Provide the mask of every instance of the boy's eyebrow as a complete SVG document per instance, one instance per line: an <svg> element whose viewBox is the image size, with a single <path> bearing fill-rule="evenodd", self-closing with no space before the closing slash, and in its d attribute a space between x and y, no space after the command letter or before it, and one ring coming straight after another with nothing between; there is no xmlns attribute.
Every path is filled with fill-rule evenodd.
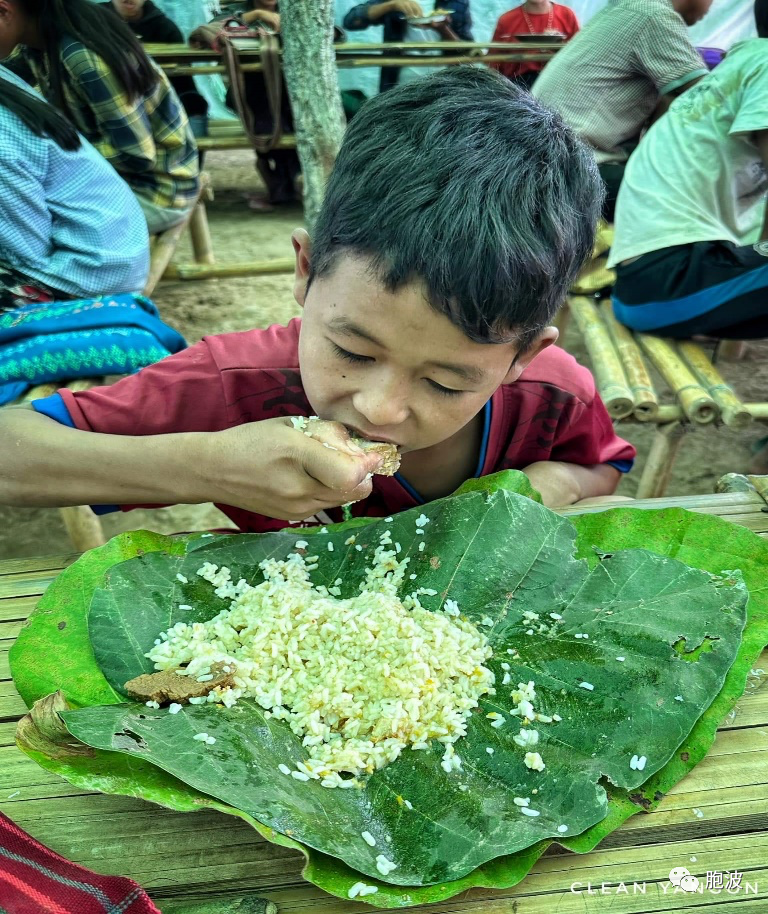
<svg viewBox="0 0 768 914"><path fill-rule="evenodd" d="M486 373L481 369L466 365L454 363L432 362L434 366L451 372L472 383L478 383L485 379Z"/></svg>
<svg viewBox="0 0 768 914"><path fill-rule="evenodd" d="M360 337L380 347L385 348L380 341L358 325L345 318L340 317L330 320L328 325L330 329L343 334ZM485 379L486 373L481 369L471 366L457 363L435 362L429 362L435 367L450 371L465 380L472 383L478 383Z"/></svg>
<svg viewBox="0 0 768 914"><path fill-rule="evenodd" d="M345 318L339 317L330 320L328 325L330 329L343 334L356 336L366 340L382 348L384 348L380 341L355 323Z"/></svg>

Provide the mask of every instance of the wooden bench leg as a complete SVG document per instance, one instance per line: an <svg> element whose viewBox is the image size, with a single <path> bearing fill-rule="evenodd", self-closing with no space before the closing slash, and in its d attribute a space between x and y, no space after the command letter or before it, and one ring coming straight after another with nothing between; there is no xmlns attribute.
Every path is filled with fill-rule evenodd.
<svg viewBox="0 0 768 914"><path fill-rule="evenodd" d="M60 508L60 513L71 541L78 552L84 552L95 547L103 545L106 541L101 525L101 521L94 513L89 506L77 506L73 507Z"/></svg>
<svg viewBox="0 0 768 914"><path fill-rule="evenodd" d="M671 422L657 427L649 454L639 482L636 498L640 499L660 497L664 495L668 485L672 468L680 446L684 432L684 428L681 422Z"/></svg>
<svg viewBox="0 0 768 914"><path fill-rule="evenodd" d="M205 205L202 201L197 203L191 216L189 223L190 236L195 262L201 264L213 264L215 260L213 252L212 241L206 213Z"/></svg>

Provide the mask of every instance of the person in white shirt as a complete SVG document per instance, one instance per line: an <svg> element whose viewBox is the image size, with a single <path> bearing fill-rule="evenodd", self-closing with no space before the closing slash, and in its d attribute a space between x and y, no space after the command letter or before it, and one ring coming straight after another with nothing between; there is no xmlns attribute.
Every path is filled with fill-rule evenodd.
<svg viewBox="0 0 768 914"><path fill-rule="evenodd" d="M667 114L651 127L628 163L617 203L614 241L608 265L617 268L613 308L618 319L631 328L681 339L701 334L719 338L750 339L768 337L768 219L766 212L768 145L768 0L755 0L755 15L759 38L738 42L713 72L673 102Z"/></svg>

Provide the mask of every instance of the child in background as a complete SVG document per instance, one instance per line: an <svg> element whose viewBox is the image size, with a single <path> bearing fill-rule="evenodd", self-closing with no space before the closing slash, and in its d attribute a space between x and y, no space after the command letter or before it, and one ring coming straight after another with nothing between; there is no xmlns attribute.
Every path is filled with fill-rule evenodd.
<svg viewBox="0 0 768 914"><path fill-rule="evenodd" d="M353 515L380 517L450 494L467 479L510 468L524 470L550 506L611 494L635 455L631 445L617 437L589 372L554 344L558 331L550 323L591 248L601 203L600 179L591 154L558 116L486 68L454 67L377 96L364 105L347 129L312 239L301 228L292 233L296 262L294 294L305 312L288 326L213 336L110 387L75 393L66 390L26 407L0 411L0 439L15 445L0 449L0 502L22 505L217 503L242 531L281 529L289 521L327 522L342 517L338 506L354 500ZM398 446L403 458L398 475L374 475L382 456L360 450L348 439L349 433ZM331 422L321 441L296 428L290 418L312 414Z"/></svg>
<svg viewBox="0 0 768 914"><path fill-rule="evenodd" d="M565 40L569 39L579 31L579 23L573 10L566 6L546 0L526 0L523 4L503 14L498 20L492 41L515 43L519 42L518 35L561 35ZM530 90L547 61L525 62L501 62L490 65L505 76Z"/></svg>
<svg viewBox="0 0 768 914"><path fill-rule="evenodd" d="M0 279L0 312L24 305L53 300L74 299L141 289L146 281L149 264L149 241L144 217L130 189L93 147L80 137L69 122L19 78L0 65Z"/></svg>

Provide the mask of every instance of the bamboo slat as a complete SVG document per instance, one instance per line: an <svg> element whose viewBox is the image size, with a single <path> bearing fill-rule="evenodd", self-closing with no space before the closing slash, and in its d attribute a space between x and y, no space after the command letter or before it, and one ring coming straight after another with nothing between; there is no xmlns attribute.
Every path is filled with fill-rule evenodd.
<svg viewBox="0 0 768 914"><path fill-rule="evenodd" d="M761 497L768 503L768 476L762 475L751 475L747 477Z"/></svg>
<svg viewBox="0 0 768 914"><path fill-rule="evenodd" d="M667 340L643 333L635 335L642 349L649 357L656 368L670 387L688 419L699 424L709 424L719 417L719 410L715 401L701 384L683 360L678 352Z"/></svg>
<svg viewBox="0 0 768 914"><path fill-rule="evenodd" d="M601 219L598 224L592 258L593 260L606 253L612 245L614 236L614 226Z"/></svg>
<svg viewBox="0 0 768 914"><path fill-rule="evenodd" d="M576 321L588 351L599 392L611 417L615 419L625 418L633 412L634 400L617 351L594 303L590 300L582 297L574 296L569 299L570 309Z"/></svg>
<svg viewBox="0 0 768 914"><path fill-rule="evenodd" d="M717 369L709 360L702 349L698 344L687 341L680 341L677 347L682 357L707 390L719 408L724 425L737 429L743 429L752 422L752 416L730 386L724 380Z"/></svg>
<svg viewBox="0 0 768 914"><path fill-rule="evenodd" d="M629 330L615 319L610 299L601 303L602 314L622 363L633 398L634 408L634 417L639 421L653 421L657 416L659 407L658 398L652 380L644 362L640 348Z"/></svg>

